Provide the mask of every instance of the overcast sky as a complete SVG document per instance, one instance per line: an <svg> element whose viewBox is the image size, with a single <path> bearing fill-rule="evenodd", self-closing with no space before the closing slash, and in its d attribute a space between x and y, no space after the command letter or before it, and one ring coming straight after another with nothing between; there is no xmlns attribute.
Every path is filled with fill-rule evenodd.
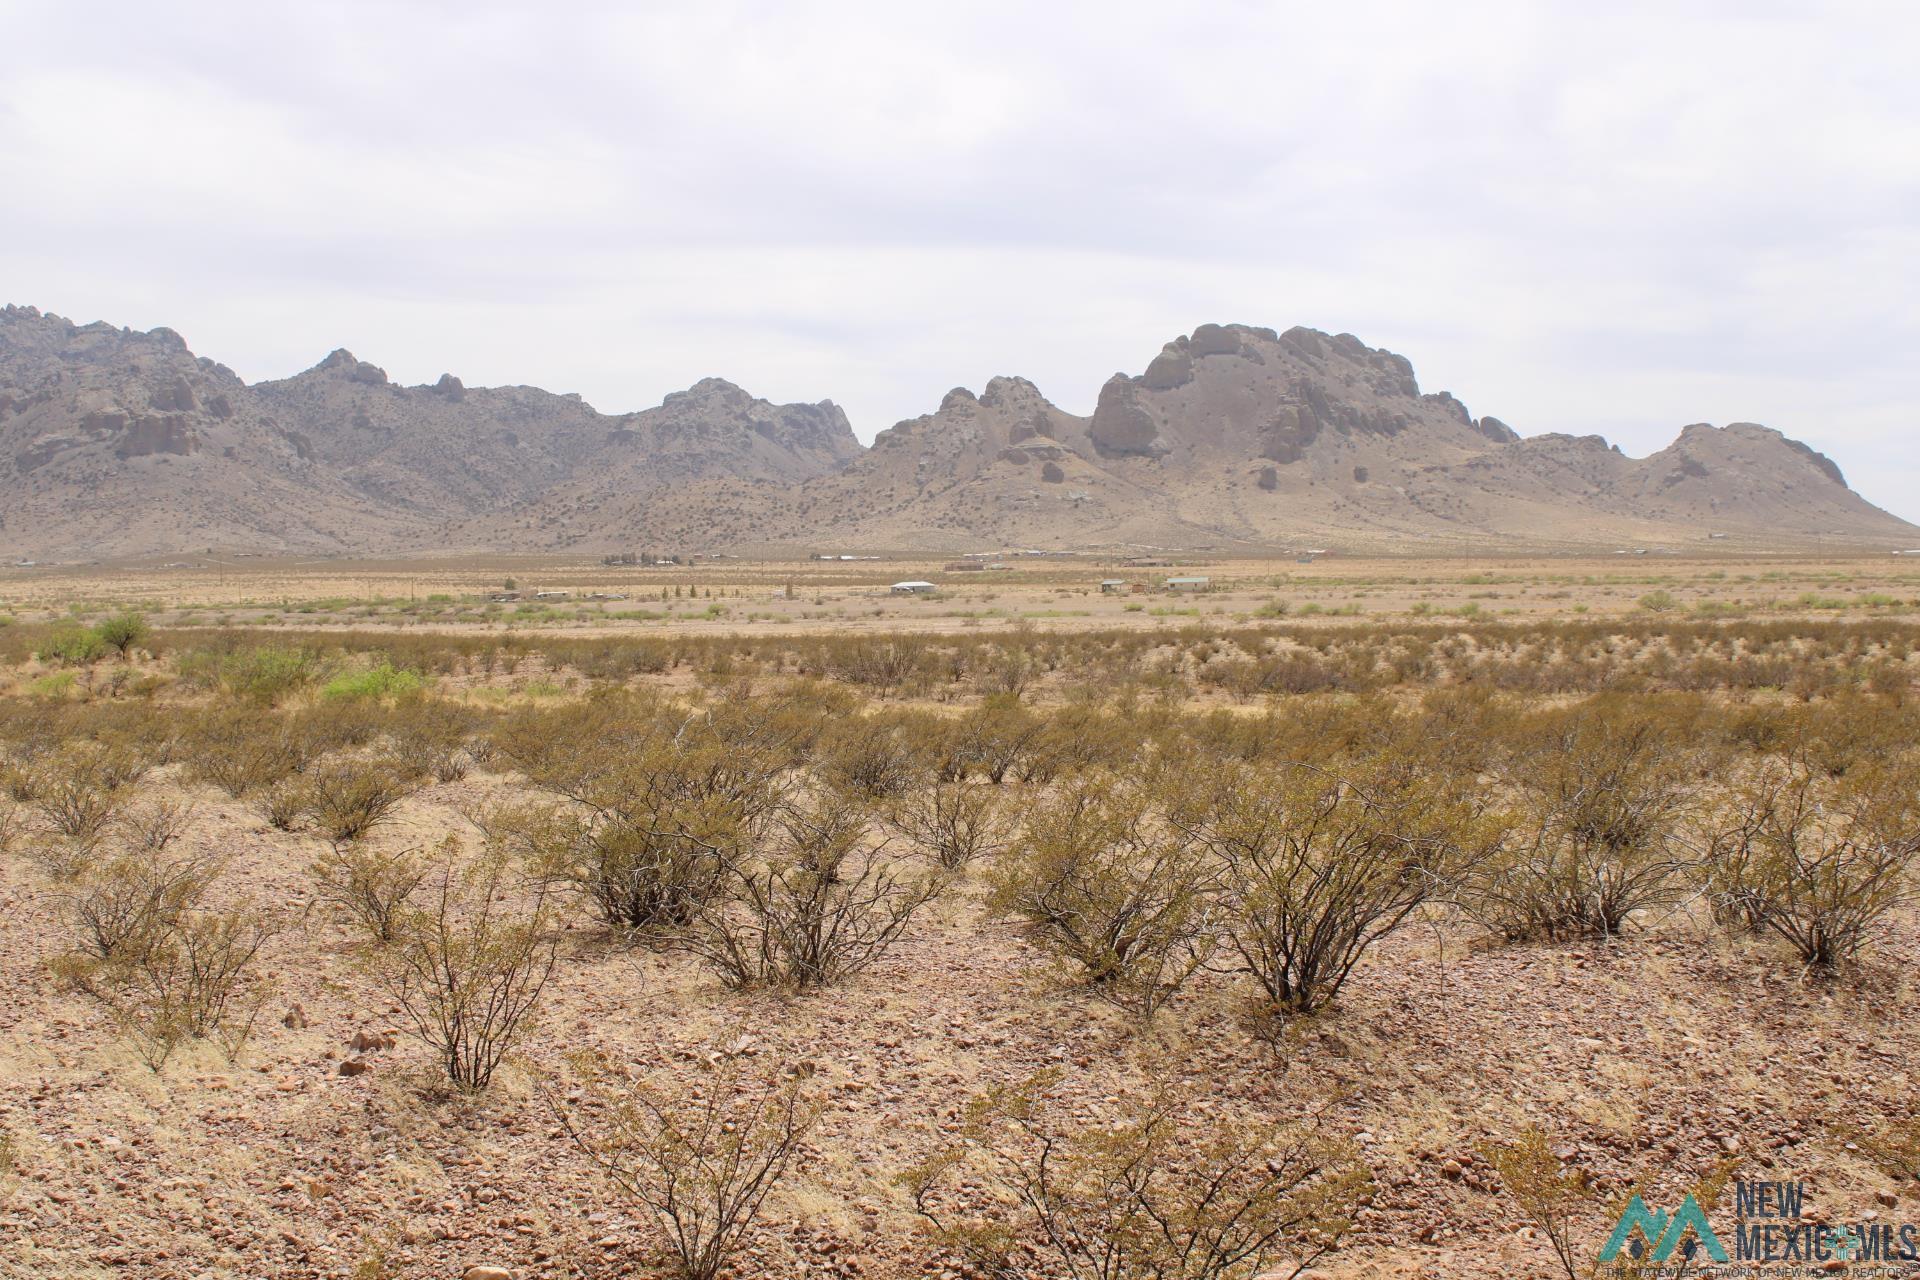
<svg viewBox="0 0 1920 1280"><path fill-rule="evenodd" d="M1088 413L1106 376L1141 370L1163 341L1209 321L1346 330L1411 357L1425 390L1447 389L1523 432L1600 432L1639 456L1691 421L1764 421L1831 453L1867 497L1920 520L1920 5L1833 0L1245 3L584 3L89 3L0 0L0 297L87 321L170 327L250 380L289 375L343 345L409 383L454 371L472 385L517 382L580 392L605 411L640 408L711 373L775 400L839 400L863 437L1001 372L1027 375L1063 407Z"/></svg>

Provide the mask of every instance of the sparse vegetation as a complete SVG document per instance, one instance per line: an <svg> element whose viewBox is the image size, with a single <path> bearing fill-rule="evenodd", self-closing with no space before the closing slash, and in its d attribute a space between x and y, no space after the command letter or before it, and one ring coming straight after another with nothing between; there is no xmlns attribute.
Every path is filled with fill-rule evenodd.
<svg viewBox="0 0 1920 1280"><path fill-rule="evenodd" d="M956 1142L907 1174L904 1181L938 1241L984 1275L1016 1275L1017 1259L1038 1254L1072 1277L1113 1277L1117 1280L1245 1280L1275 1261L1283 1248L1303 1270L1341 1240L1369 1180L1352 1153L1314 1134L1311 1128L1206 1119L1184 1099L1164 1094L1139 1101L1129 1117L1093 1127L1069 1120L1046 1097L1059 1076L1045 1074L972 1100Z"/></svg>
<svg viewBox="0 0 1920 1280"><path fill-rule="evenodd" d="M885 842L871 843L871 822L864 808L832 794L819 799L788 802L768 816L753 847L721 855L718 892L697 902L685 928L671 944L705 961L727 986L738 989L767 986L797 993L841 982L877 962L917 913L944 887L944 876L889 856Z"/></svg>
<svg viewBox="0 0 1920 1280"><path fill-rule="evenodd" d="M764 616L729 584L661 579L629 594L677 610L503 609L471 590L202 610L108 599L0 629L0 914L15 941L0 959L28 1028L14 1132L61 1135L15 1182L142 1188L150 1150L183 1180L281 1174L270 1196L219 1201L266 1267L349 1273L459 1272L493 1250L515 1274L578 1264L677 1274L850 1272L880 1252L900 1275L1187 1277L1379 1270L1427 1244L1501 1274L1584 1274L1628 1189L1665 1208L1732 1157L1817 1176L1835 1214L1912 1178L1905 1095L1883 1083L1920 1045L1904 1021L1860 1012L1896 1007L1920 918L1920 629L1897 604L1920 589L1833 580L1784 561L1747 576L1620 564L1602 591L1562 564L1460 576L1278 574L1159 619L1072 583L914 607L915 634L888 630L886 602L801 583ZM1800 1088L1771 1088L1725 1046L1778 1025ZM103 622L140 609L153 621L124 651L101 640ZM36 1190L27 1192L40 1233L77 1239ZM184 1267L225 1265L193 1241L169 1250ZM689 622L717 599L735 608L726 628ZM525 1110L529 1078L559 1122ZM248 1057L233 1072L193 1045ZM905 1169L906 1193L865 1193Z"/></svg>
<svg viewBox="0 0 1920 1280"><path fill-rule="evenodd" d="M531 1029L543 990L553 975L557 960L544 898L535 893L527 906L513 903L515 885L506 861L493 855L461 862L456 848L445 848L428 882L427 904L402 907L389 922L390 940L369 958L373 975L435 1055L448 1080L460 1090L485 1089L504 1060Z"/></svg>
<svg viewBox="0 0 1920 1280"><path fill-rule="evenodd" d="M768 1197L799 1158L821 1108L806 1095L804 1072L756 1074L740 1055L716 1055L717 1065L693 1087L649 1079L645 1074L621 1068L602 1055L579 1054L572 1060L580 1094L556 1105L556 1111L577 1144L614 1185L655 1222L674 1270L686 1280L715 1280L739 1251Z"/></svg>
<svg viewBox="0 0 1920 1280"><path fill-rule="evenodd" d="M1139 1014L1147 1016L1172 996L1210 955L1214 942L1216 874L1199 839L1167 819L1146 787L1096 773L1075 778L1029 814L1023 835L996 867L994 906L1025 921L1037 941L1065 962L1090 989Z"/></svg>

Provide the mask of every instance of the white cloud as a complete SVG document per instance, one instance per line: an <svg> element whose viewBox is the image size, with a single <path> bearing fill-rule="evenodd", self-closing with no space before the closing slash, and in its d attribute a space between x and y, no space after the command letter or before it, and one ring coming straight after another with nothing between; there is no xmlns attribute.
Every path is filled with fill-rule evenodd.
<svg viewBox="0 0 1920 1280"><path fill-rule="evenodd" d="M1868 497L1917 518L1910 353L1920 338L1920 96L1907 67L1920 19L1908 6L1865 2L1410 3L1021 4L713 3L702 5L443 3L85 5L0 0L9 56L0 63L0 295L78 317L173 327L250 378L285 376L343 343L409 381L460 375L578 390L606 409L635 408L710 372L779 398L840 399L864 435L933 407L946 387L1017 371L1084 412L1109 372L1142 367L1161 341L1208 319L1346 329L1410 355L1426 384L1529 430L1601 431L1644 453L1689 421L1764 420L1831 452Z"/></svg>

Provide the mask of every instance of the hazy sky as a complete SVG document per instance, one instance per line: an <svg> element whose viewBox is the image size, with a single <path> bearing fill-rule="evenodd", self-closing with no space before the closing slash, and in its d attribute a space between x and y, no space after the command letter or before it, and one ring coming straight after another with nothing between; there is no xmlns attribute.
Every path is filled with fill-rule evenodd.
<svg viewBox="0 0 1920 1280"><path fill-rule="evenodd" d="M173 329L250 380L288 375L344 345L410 383L453 371L471 384L522 382L580 392L603 410L637 409L712 373L776 400L838 399L863 437L1001 372L1026 374L1063 407L1087 413L1107 375L1141 369L1163 341L1210 320L1345 330L1410 356L1426 390L1446 389L1525 432L1598 432L1643 455L1690 421L1760 420L1826 449L1870 499L1920 520L1920 5L1837 0L1245 3L518 3L89 3L0 0L0 296L84 320Z"/></svg>

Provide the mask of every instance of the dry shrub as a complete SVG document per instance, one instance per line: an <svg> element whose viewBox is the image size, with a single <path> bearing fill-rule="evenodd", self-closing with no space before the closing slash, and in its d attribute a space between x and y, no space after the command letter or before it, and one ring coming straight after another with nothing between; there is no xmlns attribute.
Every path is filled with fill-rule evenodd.
<svg viewBox="0 0 1920 1280"><path fill-rule="evenodd" d="M276 781L259 794L254 806L264 821L273 829L285 832L297 830L306 815L307 795L297 776Z"/></svg>
<svg viewBox="0 0 1920 1280"><path fill-rule="evenodd" d="M230 1060L238 1057L268 992L268 985L253 972L253 961L275 930L275 923L254 908L215 910L197 907L182 909L137 946L125 948L109 959L75 954L56 962L59 972L102 1003L152 1071L159 1072L178 1047L191 1040L214 1038Z"/></svg>
<svg viewBox="0 0 1920 1280"><path fill-rule="evenodd" d="M1855 1125L1846 1127L1845 1136L1863 1151L1882 1172L1899 1181L1920 1181L1920 1109L1910 1107L1893 1119L1865 1126Z"/></svg>
<svg viewBox="0 0 1920 1280"><path fill-rule="evenodd" d="M325 837L336 843L356 840L391 819L394 808L413 791L415 774L409 764L389 755L331 762L308 770L298 783L299 809Z"/></svg>
<svg viewBox="0 0 1920 1280"><path fill-rule="evenodd" d="M549 1099L574 1141L623 1194L643 1208L664 1235L667 1259L684 1280L714 1280L740 1250L767 1197L798 1159L821 1111L803 1092L803 1072L751 1075L740 1057L722 1057L710 1072L686 1083L664 1072L645 1077L600 1055L582 1053L571 1059L580 1088L564 1100Z"/></svg>
<svg viewBox="0 0 1920 1280"><path fill-rule="evenodd" d="M1688 897L1694 860L1678 839L1694 804L1683 753L1654 714L1608 698L1551 718L1543 731L1521 744L1508 774L1520 798L1506 845L1466 898L1470 911L1504 938L1513 941L1608 936L1618 933L1638 912L1677 905Z"/></svg>
<svg viewBox="0 0 1920 1280"><path fill-rule="evenodd" d="M162 856L186 834L195 819L195 807L186 800L154 799L128 809L119 816L119 827L130 848L136 853L156 857Z"/></svg>
<svg viewBox="0 0 1920 1280"><path fill-rule="evenodd" d="M188 910L198 907L220 868L209 859L175 858L155 850L135 849L86 874L80 885L66 895L81 951L96 960L112 962L137 960L145 951L159 944L179 923Z"/></svg>
<svg viewBox="0 0 1920 1280"><path fill-rule="evenodd" d="M924 776L920 752L912 740L906 727L880 718L855 718L836 722L821 735L814 773L826 784L853 796L876 801L903 795L920 784Z"/></svg>
<svg viewBox="0 0 1920 1280"><path fill-rule="evenodd" d="M1223 765L1207 784L1204 798L1181 819L1221 866L1224 934L1243 971L1251 975L1263 993L1263 1012L1279 1027L1290 1014L1311 1013L1334 999L1367 949L1398 928L1421 906L1451 891L1486 858L1491 839L1473 807L1456 794L1454 781L1391 757L1345 767L1351 778L1314 765Z"/></svg>
<svg viewBox="0 0 1920 1280"><path fill-rule="evenodd" d="M955 780L963 780L976 771L997 785L1017 771L1043 737L1047 721L1008 696L991 697L955 721L951 749L957 765Z"/></svg>
<svg viewBox="0 0 1920 1280"><path fill-rule="evenodd" d="M310 765L322 749L292 717L252 708L220 708L190 726L186 747L189 776L197 781L211 783L237 799L284 781Z"/></svg>
<svg viewBox="0 0 1920 1280"><path fill-rule="evenodd" d="M24 799L50 831L84 849L96 847L127 801L130 787L146 770L145 762L132 752L86 741L71 742L33 762L23 773Z"/></svg>
<svg viewBox="0 0 1920 1280"><path fill-rule="evenodd" d="M911 788L887 807L884 821L922 853L950 872L958 872L977 861L997 855L1006 845L1011 826L999 791L962 783L942 783Z"/></svg>
<svg viewBox="0 0 1920 1280"><path fill-rule="evenodd" d="M1057 795L1034 805L1019 839L995 865L992 909L1022 919L1040 946L1067 964L1091 990L1142 1016L1149 1015L1176 992L1213 950L1215 869L1199 839L1164 818L1148 789L1104 773L1072 779Z"/></svg>
<svg viewBox="0 0 1920 1280"><path fill-rule="evenodd" d="M470 709L442 699L415 697L402 700L391 715L390 733L400 754L419 762L422 769L441 783L455 782L465 777L475 759L468 748L480 724L480 714Z"/></svg>
<svg viewBox="0 0 1920 1280"><path fill-rule="evenodd" d="M419 847L385 851L350 841L334 843L309 867L318 887L318 897L346 914L378 944L392 943L407 904L432 871L432 865ZM451 853L450 845L443 845L443 859Z"/></svg>
<svg viewBox="0 0 1920 1280"><path fill-rule="evenodd" d="M550 884L570 889L587 900L603 922L618 929L649 930L685 926L701 905L718 893L723 877L722 851L733 848L740 830L735 816L714 802L669 803L654 809L643 803L624 805L625 812L580 815L553 811L528 811L514 833L530 856L530 867ZM504 826L497 818L492 824L497 832Z"/></svg>
<svg viewBox="0 0 1920 1280"><path fill-rule="evenodd" d="M927 639L918 635L905 634L880 638L835 638L825 668L834 678L887 694L925 678L932 669L933 659Z"/></svg>
<svg viewBox="0 0 1920 1280"><path fill-rule="evenodd" d="M1302 1270L1340 1241L1371 1182L1348 1149L1319 1135L1311 1125L1283 1126L1231 1120L1162 1091L1124 1122L1099 1127L1076 1122L1064 1105L1051 1105L1047 1095L1059 1078L1057 1071L987 1093L971 1102L956 1142L904 1175L916 1207L940 1242L962 1255L977 1273L999 1278L1027 1275L1027 1256L1049 1257L1064 1275L1107 1280L1246 1280L1286 1255Z"/></svg>
<svg viewBox="0 0 1920 1280"><path fill-rule="evenodd" d="M494 820L528 856L538 875L586 897L603 921L619 928L644 929L684 925L721 887L723 868L780 800L785 754L780 743L747 740L737 747L716 738L706 726L685 722L675 737L646 738L634 744L611 743L604 752L573 752L541 766L544 784L575 802L572 810L522 810L515 821Z"/></svg>
<svg viewBox="0 0 1920 1280"><path fill-rule="evenodd" d="M1703 883L1717 917L1736 926L1772 932L1790 944L1805 964L1829 969L1856 956L1890 914L1920 899L1913 868L1920 855L1920 781L1909 768L1857 765L1837 779L1799 764L1768 767L1738 792L1708 841Z"/></svg>
<svg viewBox="0 0 1920 1280"><path fill-rule="evenodd" d="M1552 1248L1557 1264L1569 1280L1584 1280L1581 1262L1583 1251L1574 1239L1576 1221L1590 1209L1597 1196L1586 1170L1565 1168L1552 1151L1546 1133L1530 1127L1509 1144L1482 1144L1480 1153L1500 1179L1502 1186Z"/></svg>
<svg viewBox="0 0 1920 1280"><path fill-rule="evenodd" d="M686 927L670 944L706 961L729 988L771 987L798 992L834 984L867 968L883 955L916 913L942 891L944 876L889 857L885 840L870 845L871 823L864 808L831 792L820 799L788 801L761 826L752 844L720 855L722 875L718 893L698 903Z"/></svg>
<svg viewBox="0 0 1920 1280"><path fill-rule="evenodd" d="M1603 1273L1627 1280L1694 1275L1690 1259L1684 1257L1662 1264L1627 1256L1605 1266L1581 1262L1587 1251L1575 1240L1576 1223L1600 1206L1600 1192L1587 1169L1566 1167L1554 1153L1545 1132L1530 1126L1508 1143L1482 1143L1478 1149L1506 1191L1549 1244L1559 1269L1570 1280L1588 1280ZM1707 1212L1713 1211L1740 1162L1730 1157L1711 1164L1685 1191ZM1616 1220L1630 1196L1652 1197L1643 1183L1636 1183L1618 1205L1602 1216Z"/></svg>
<svg viewBox="0 0 1920 1280"><path fill-rule="evenodd" d="M1011 765L1021 780L1036 785L1048 784L1060 775L1103 768L1114 769L1122 767L1138 752L1141 726L1084 706L1068 706L1047 714L1041 731L1025 742L1024 751Z"/></svg>
<svg viewBox="0 0 1920 1280"><path fill-rule="evenodd" d="M548 935L546 901L538 892L517 907L513 902L515 886L505 859L492 855L461 863L454 847L444 847L444 860L430 876L427 905L402 909L393 923L391 944L372 953L368 962L376 980L408 1017L420 1038L432 1049L449 1080L463 1091L485 1089L503 1060L532 1027L542 993L556 966L556 944Z"/></svg>

